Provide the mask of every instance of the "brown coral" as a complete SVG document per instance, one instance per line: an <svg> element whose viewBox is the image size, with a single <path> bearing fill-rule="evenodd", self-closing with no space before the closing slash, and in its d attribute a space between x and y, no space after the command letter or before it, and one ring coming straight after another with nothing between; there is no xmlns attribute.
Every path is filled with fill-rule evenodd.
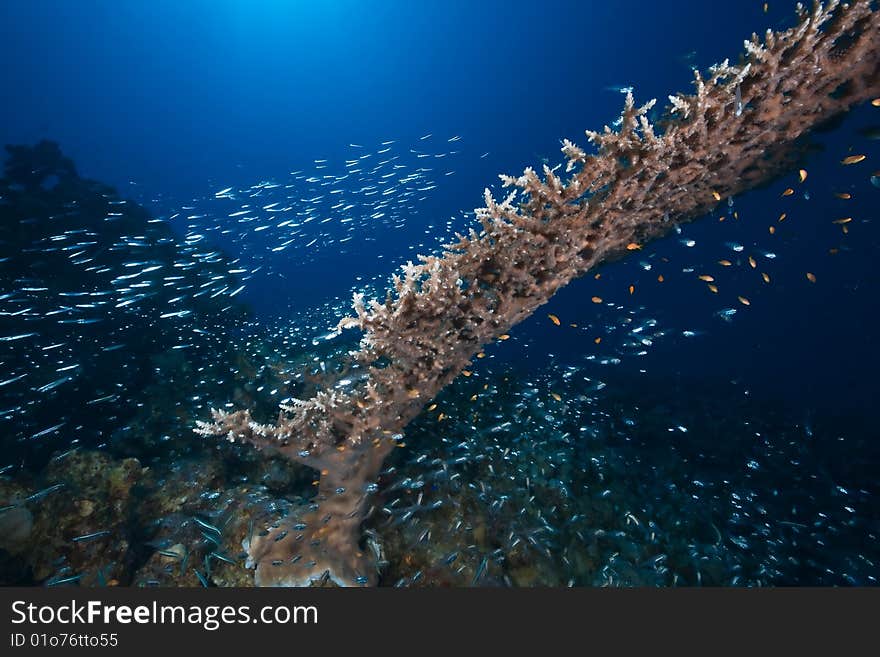
<svg viewBox="0 0 880 657"><path fill-rule="evenodd" d="M835 0L808 11L798 5L798 25L787 31L751 37L740 65L725 63L712 67L706 76L695 73L695 94L670 96L670 120L661 132L646 119L654 100L639 108L628 93L618 131L586 132L598 153L591 155L567 140L562 149L568 163L563 174L545 166L541 177L530 167L518 178L502 176L503 186L515 188L501 203L485 192L485 207L476 211L482 227L446 246L439 255L425 256L393 277L394 289L383 303L354 296L355 317L344 319L339 328L358 327L364 332L356 358L369 376L351 393L324 392L282 408L276 425L257 425L246 412L214 412L213 423L200 423L198 431L275 449L322 472L318 496L306 521L275 528L248 547L259 585L299 585L327 576L346 585L376 582L376 571L357 543L369 488L394 442L393 433L401 430L439 390L455 378L486 343L493 341L534 312L561 287L599 264L626 254L628 244L642 244L711 209L722 198L745 191L779 173L790 162L793 143L817 125L880 92L880 12L867 0L844 4Z"/></svg>

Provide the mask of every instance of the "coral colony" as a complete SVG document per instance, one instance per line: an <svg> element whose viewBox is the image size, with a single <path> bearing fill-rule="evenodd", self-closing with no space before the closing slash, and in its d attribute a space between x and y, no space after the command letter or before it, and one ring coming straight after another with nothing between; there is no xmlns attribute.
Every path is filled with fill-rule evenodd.
<svg viewBox="0 0 880 657"><path fill-rule="evenodd" d="M355 316L341 320L339 328L359 327L363 332L359 350L351 354L362 377L352 392L322 391L310 399L282 405L276 425L256 424L247 411L213 412L213 422L200 422L197 430L204 435L219 435L276 451L321 473L317 493L306 514L291 516L251 539L246 547L257 585L297 586L328 579L342 586L373 584L378 579L375 558L360 546L360 527L384 459L403 436L399 433L443 387L465 370L483 345L503 338L571 279L669 232L674 226L704 214L722 199L746 191L789 167L797 154L797 140L815 126L880 92L880 11L864 0L858 2L817 4L811 12L799 6L797 27L748 40L740 65L716 64L705 76L695 73L695 94L670 96L669 116L660 131L645 116L655 101L638 108L628 92L618 131L586 132L598 152L592 156L566 139L562 151L568 160L563 174L544 166L543 178L529 167L520 178L501 176L504 186L514 190L500 203L486 189L485 207L476 211L483 228L446 245L440 255L420 256L420 264L406 263L384 302L365 303L362 294L354 295Z"/></svg>

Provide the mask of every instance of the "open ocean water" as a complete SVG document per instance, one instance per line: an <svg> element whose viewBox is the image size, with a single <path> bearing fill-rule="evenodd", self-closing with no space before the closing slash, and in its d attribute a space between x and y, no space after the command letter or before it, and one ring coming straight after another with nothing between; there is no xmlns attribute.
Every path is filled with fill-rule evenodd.
<svg viewBox="0 0 880 657"><path fill-rule="evenodd" d="M315 471L276 455L193 432L214 408L247 410L269 422L283 401L354 385L340 364L357 345L357 332L335 332L356 291L383 300L393 272L473 226L485 186L500 194L497 174L563 163L559 141L614 122L630 88L638 104L660 98L652 120L661 120L667 95L692 89L693 72L739 54L745 37L795 24L793 2L609 2L366 2L34 0L0 2L0 84L4 90L0 142L8 144L0 191L0 584L55 586L250 586L255 578L242 543L308 504L318 482ZM691 586L876 585L880 576L880 433L877 428L880 217L880 100L863 104L812 134L793 166L758 189L721 200L710 214L580 278L475 358L472 366L425 406L386 461L364 520L362 547L375 557L379 586Z"/></svg>

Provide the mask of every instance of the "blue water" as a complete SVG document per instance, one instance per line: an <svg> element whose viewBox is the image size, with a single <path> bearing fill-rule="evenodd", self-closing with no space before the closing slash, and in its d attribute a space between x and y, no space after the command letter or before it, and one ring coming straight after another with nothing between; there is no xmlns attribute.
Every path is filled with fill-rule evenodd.
<svg viewBox="0 0 880 657"><path fill-rule="evenodd" d="M704 67L740 51L743 39L755 30L791 21L791 10L775 7L765 16L759 2L746 3L721 22L715 9L701 2L639 3L637 20L612 3L568 2L545 9L534 3L385 3L377 7L358 2L292 3L258 2L131 3L121 10L114 2L57 2L5 3L2 12L4 60L16 62L1 73L3 88L17 90L15 102L4 107L0 130L1 143L31 143L45 136L59 142L85 175L104 181L168 213L188 200L234 184L251 183L299 169L316 158L342 158L349 143L374 143L391 138L411 142L426 134L461 135L469 153L440 193L418 208L422 217L442 220L480 204L483 186L496 183L498 172L515 173L545 157L557 158L560 138L582 139L583 129L598 127L618 116L623 97L609 88L634 85L638 99L659 98L690 85L692 65ZM293 304L320 302L350 284L349 272L327 267L289 297ZM418 239L423 230L383 234L382 247L395 254ZM387 273L387 267L366 252L349 267L367 275ZM264 308L278 301L254 298Z"/></svg>
<svg viewBox="0 0 880 657"><path fill-rule="evenodd" d="M172 455L198 449L186 429L222 402L256 404L267 414L284 395L260 362L311 362L324 335L345 311L353 289L383 290L393 269L468 225L487 185L498 191L498 175L558 161L561 138L584 144L583 131L612 123L623 104L622 88L632 86L638 103L689 89L693 70L737 55L752 32L788 27L794 19L791 2L736 2L722 11L713 3L676 0L661 3L533 2L325 2L241 1L139 2L38 0L0 3L0 85L7 100L0 107L0 144L58 143L83 178L100 180L162 221L202 273L213 267L236 280L217 286L219 306L196 307L170 330L158 315L183 284L172 280L156 298L156 313L121 307L107 318L118 333L83 327L59 337L77 341L54 366L76 365L149 325L149 341L126 340L116 355L55 389L33 392L65 373L41 374L31 356L49 343L9 342L0 381L29 371L33 387L0 386L4 409L21 407L5 419L11 480L3 495L20 497L54 481L43 469L48 458L76 445L171 467ZM877 583L878 491L869 474L879 465L874 410L877 382L879 190L870 180L880 149L863 131L880 125L880 109L865 105L814 137L815 146L798 165L809 173L802 184L795 170L625 260L572 283L492 351L480 379L494 386L509 378L523 383L472 425L477 433L510 412L535 380L562 397L584 393L572 380L603 381L607 398L591 409L600 416L632 413L636 428L627 439L610 427L606 445L629 467L650 468L651 455L674 443L686 457L662 471L666 477L734 479L742 452L772 461L773 438L810 452L781 458L776 475L751 480L765 506L827 476L795 503L810 518L830 510L836 485L852 492L851 508L844 543L785 555L831 564L736 580L735 567L712 583ZM413 477L423 476L417 456L454 460L424 415L416 424L412 458L398 464ZM8 558L4 582L45 583L40 564ZM123 584L143 583L130 563L143 564L156 537L141 527ZM271 212L287 205L313 219L294 236ZM31 262L5 275L3 293L21 295ZM684 567L680 579L612 578L612 583L702 584ZM118 416L92 416L87 402L118 394ZM695 276L708 272L724 275L721 294L711 294ZM473 392L459 381L448 394L450 406L463 405ZM185 375L171 348L195 344ZM6 335L36 327L4 315ZM851 152L868 155L860 168L839 166ZM556 576L513 583L565 583L561 565ZM300 495L295 476L275 492ZM133 253L112 263L124 274L124 262L150 260ZM415 177L391 188L385 173ZM561 432L566 420L548 418L545 430ZM333 188L354 208L334 208ZM831 221L853 216L848 235ZM220 319L233 304L245 319ZM576 576L576 584L601 584L605 579ZM57 415L66 426L41 435ZM240 209L250 209L251 224L236 221ZM222 483L194 480L227 491L234 476ZM240 342L220 347L226 330ZM695 422L703 432L673 430ZM461 491L437 487L437 498ZM589 448L570 457L590 459ZM734 263L719 271L720 258Z"/></svg>

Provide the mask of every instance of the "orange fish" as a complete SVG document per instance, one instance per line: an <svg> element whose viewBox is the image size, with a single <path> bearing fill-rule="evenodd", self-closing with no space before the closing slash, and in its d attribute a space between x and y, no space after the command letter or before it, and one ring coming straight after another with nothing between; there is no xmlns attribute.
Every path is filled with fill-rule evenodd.
<svg viewBox="0 0 880 657"><path fill-rule="evenodd" d="M504 341L502 340L507 340L511 337L507 334L501 334L498 339Z"/></svg>
<svg viewBox="0 0 880 657"><path fill-rule="evenodd" d="M591 299L593 303L599 304L603 302L603 300L602 298L597 296L593 296Z"/></svg>
<svg viewBox="0 0 880 657"><path fill-rule="evenodd" d="M561 396L554 392L551 392L551 395L556 401L561 402L562 400Z"/></svg>
<svg viewBox="0 0 880 657"><path fill-rule="evenodd" d="M756 263L755 259L751 256L749 256L748 260L750 265L752 268L756 268Z"/></svg>
<svg viewBox="0 0 880 657"><path fill-rule="evenodd" d="M761 272L763 273L761 274L764 281L764 282L769 284L771 281L770 276L766 273Z"/></svg>
<svg viewBox="0 0 880 657"><path fill-rule="evenodd" d="M807 178L808 174L808 172L804 169L800 169L799 172L799 179L802 184Z"/></svg>
<svg viewBox="0 0 880 657"><path fill-rule="evenodd" d="M845 217L845 218L838 219L833 221L832 223L837 224L846 224L851 222L853 218L849 217Z"/></svg>
<svg viewBox="0 0 880 657"><path fill-rule="evenodd" d="M771 235L775 234L775 226L770 226L769 228L769 232Z"/></svg>
<svg viewBox="0 0 880 657"><path fill-rule="evenodd" d="M713 282L715 278L710 275L701 275L697 278L705 282Z"/></svg>
<svg viewBox="0 0 880 657"><path fill-rule="evenodd" d="M594 339L594 343L597 344L599 344L602 340L602 338L601 337L597 337Z"/></svg>
<svg viewBox="0 0 880 657"><path fill-rule="evenodd" d="M811 283L815 283L816 281L816 276L812 273L807 271L806 276L806 277Z"/></svg>
<svg viewBox="0 0 880 657"><path fill-rule="evenodd" d="M719 264L726 267L733 265L732 264L729 260L723 259L718 261L718 265Z"/></svg>
<svg viewBox="0 0 880 657"><path fill-rule="evenodd" d="M718 289L716 285L712 284L708 284L708 286L707 286L710 291L717 294L718 293Z"/></svg>
<svg viewBox="0 0 880 657"><path fill-rule="evenodd" d="M661 284L665 280L662 274L660 275L658 275L657 279Z"/></svg>
<svg viewBox="0 0 880 657"><path fill-rule="evenodd" d="M548 314L549 319L556 325L559 326L561 323L559 319L556 315L552 314Z"/></svg>
<svg viewBox="0 0 880 657"><path fill-rule="evenodd" d="M779 218L778 221L780 222L784 221L787 216L787 214L786 213L782 213Z"/></svg>
<svg viewBox="0 0 880 657"><path fill-rule="evenodd" d="M635 250L639 250L643 247L637 243L633 242L632 242L628 244L627 243L626 249L631 251Z"/></svg>
<svg viewBox="0 0 880 657"><path fill-rule="evenodd" d="M844 200L848 200L852 198L851 194L849 193L836 193L835 196L839 199Z"/></svg>
<svg viewBox="0 0 880 657"><path fill-rule="evenodd" d="M634 285L630 285L628 289L631 296L633 294L635 289Z"/></svg>
<svg viewBox="0 0 880 657"><path fill-rule="evenodd" d="M849 165L854 164L861 162L866 159L866 155L860 154L858 155L852 155L845 158L841 160L841 164L845 165Z"/></svg>
<svg viewBox="0 0 880 657"><path fill-rule="evenodd" d="M720 201L722 199L721 198L720 194L716 191L713 190L712 193L713 197L716 201Z"/></svg>
<svg viewBox="0 0 880 657"><path fill-rule="evenodd" d="M748 306L750 305L750 301L746 298L742 296L738 296L738 300L744 305Z"/></svg>
<svg viewBox="0 0 880 657"><path fill-rule="evenodd" d="M782 195L783 197L793 195L795 191L791 188L787 188L787 189L783 191Z"/></svg>

